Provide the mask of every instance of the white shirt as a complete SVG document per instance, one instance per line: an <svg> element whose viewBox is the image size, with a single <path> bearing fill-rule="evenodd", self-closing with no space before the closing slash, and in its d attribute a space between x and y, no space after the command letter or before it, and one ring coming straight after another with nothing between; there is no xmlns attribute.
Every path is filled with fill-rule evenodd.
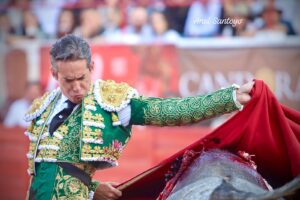
<svg viewBox="0 0 300 200"><path fill-rule="evenodd" d="M188 12L187 18L185 24L184 31L184 35L187 36L199 37L202 36L213 36L218 33L219 24L217 24L214 20L220 18L221 14L221 10L222 6L219 0L212 0L214 1L210 1L206 8L204 5L198 1L195 1L191 6Z"/></svg>
<svg viewBox="0 0 300 200"><path fill-rule="evenodd" d="M68 104L66 102L68 99L65 95L61 94L61 96L58 100L54 107L54 109L50 116L49 117L47 122L48 126L56 114L63 110L64 109L68 107ZM72 112L74 112L79 106L80 105L76 105L73 110Z"/></svg>

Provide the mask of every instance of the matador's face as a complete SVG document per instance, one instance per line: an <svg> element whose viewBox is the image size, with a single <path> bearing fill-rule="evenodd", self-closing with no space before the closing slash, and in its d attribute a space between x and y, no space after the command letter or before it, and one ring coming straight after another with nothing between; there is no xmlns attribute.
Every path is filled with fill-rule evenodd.
<svg viewBox="0 0 300 200"><path fill-rule="evenodd" d="M91 70L87 66L87 61L83 59L82 60L62 61L57 61L57 71L52 70L52 73L56 80L59 82L60 88L63 94L71 101L76 104L81 103L82 99L86 96L90 88L91 82Z"/></svg>

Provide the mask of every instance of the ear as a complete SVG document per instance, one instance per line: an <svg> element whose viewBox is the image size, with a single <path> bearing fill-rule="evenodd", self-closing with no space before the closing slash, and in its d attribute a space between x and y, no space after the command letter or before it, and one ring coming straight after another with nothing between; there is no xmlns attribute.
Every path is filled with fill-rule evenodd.
<svg viewBox="0 0 300 200"><path fill-rule="evenodd" d="M55 71L52 67L51 70L52 76L56 79L54 80L58 80L58 74L56 69Z"/></svg>
<svg viewBox="0 0 300 200"><path fill-rule="evenodd" d="M91 61L90 68L89 69L91 73L94 69L94 64L95 66L94 61Z"/></svg>

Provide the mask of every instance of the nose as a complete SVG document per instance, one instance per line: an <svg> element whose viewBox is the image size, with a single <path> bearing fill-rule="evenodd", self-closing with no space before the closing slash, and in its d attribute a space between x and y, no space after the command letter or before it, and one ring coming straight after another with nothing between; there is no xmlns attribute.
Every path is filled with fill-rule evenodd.
<svg viewBox="0 0 300 200"><path fill-rule="evenodd" d="M76 93L80 92L81 87L79 82L77 81L75 81L72 86L72 90Z"/></svg>

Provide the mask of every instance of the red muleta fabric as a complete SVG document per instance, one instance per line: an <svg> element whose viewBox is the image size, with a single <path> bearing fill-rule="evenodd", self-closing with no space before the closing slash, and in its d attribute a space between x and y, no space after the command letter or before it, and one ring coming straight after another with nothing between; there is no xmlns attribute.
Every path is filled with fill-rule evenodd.
<svg viewBox="0 0 300 200"><path fill-rule="evenodd" d="M237 114L221 126L205 137L189 146L163 161L156 166L123 183L119 186L123 194L122 199L156 199L165 186L165 175L175 159L183 155L186 150L192 150L196 152L200 152L204 149L218 148L228 150L235 153L239 151L244 151L255 156L251 158L257 163L257 171L275 188L284 184L300 174L300 113L281 104L263 81L255 80L255 86L251 92L252 98L242 111Z"/></svg>

